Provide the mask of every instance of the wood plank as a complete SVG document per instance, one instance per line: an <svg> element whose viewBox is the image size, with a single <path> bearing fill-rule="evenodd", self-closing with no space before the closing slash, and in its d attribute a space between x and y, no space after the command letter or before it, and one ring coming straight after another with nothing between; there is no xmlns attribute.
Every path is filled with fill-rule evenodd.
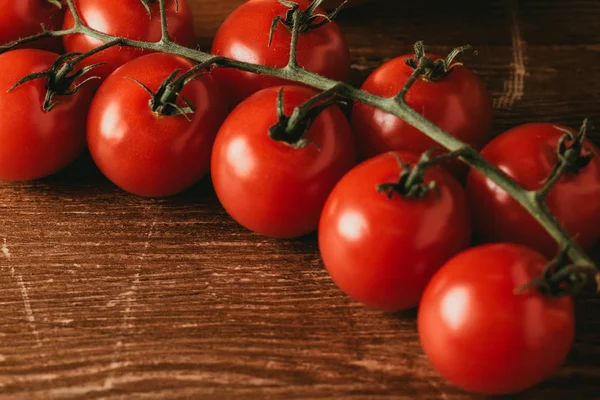
<svg viewBox="0 0 600 400"><path fill-rule="evenodd" d="M256 236L235 225L219 205L207 180L182 195L160 200L141 199L119 191L105 180L85 154L77 163L56 176L30 183L0 183L0 398L21 399L78 398L328 399L475 399L442 380L429 365L418 344L414 312L391 315L368 309L348 299L330 280L319 258L315 236L289 241L277 241ZM353 53L353 83L358 85L382 62L410 50L412 42L423 38L433 51L442 53L468 42L479 50L478 56L466 55L463 60L480 74L494 96L496 107L496 133L525 121L555 121L577 126L585 116L600 121L600 4L596 1L495 0L488 2L380 2L349 9L340 19ZM600 391L599 300L591 299L578 304L577 340L566 365L552 379L514 399L596 399ZM193 1L199 42L204 49L210 47L210 38L230 6L220 0Z"/></svg>

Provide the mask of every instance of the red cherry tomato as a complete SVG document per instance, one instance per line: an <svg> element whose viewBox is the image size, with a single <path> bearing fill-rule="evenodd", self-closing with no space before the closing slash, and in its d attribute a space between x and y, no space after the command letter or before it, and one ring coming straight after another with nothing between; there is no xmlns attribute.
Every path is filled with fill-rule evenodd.
<svg viewBox="0 0 600 400"><path fill-rule="evenodd" d="M488 242L509 242L520 243L537 250L549 257L555 257L558 251L558 245L543 228L514 200L504 191L478 172L472 171L468 176L467 193L473 209L475 226L479 237ZM482 154L488 161L497 166L522 186L530 191L540 189L558 161L557 151L558 143L566 128L547 123L534 123L517 127L497 137L484 148ZM591 248L600 237L600 152L592 143L586 140L584 144L585 151L593 152L594 156L589 164L578 172L565 175L551 191L547 199L548 206L557 219L585 250Z"/></svg>
<svg viewBox="0 0 600 400"><path fill-rule="evenodd" d="M573 303L570 297L557 298L545 297L535 289L530 289L521 294L515 294L515 289L540 276L548 262L546 258L527 248L513 244L493 244L467 250L450 260L435 274L424 293L420 305L418 317L418 327L421 343L426 354L440 374L456 385L466 390L486 395L497 395L517 392L535 385L547 378L563 363L572 345L574 334L574 318Z"/></svg>
<svg viewBox="0 0 600 400"><path fill-rule="evenodd" d="M188 115L189 120L183 115L160 115L152 111L149 104L151 95L132 79L139 81L155 93L163 82L174 70L180 70L180 75L194 67L193 63L181 57L159 53L154 53L133 60L118 69L108 78L98 91L91 106L88 124L88 141L91 154L101 171L113 182L124 190L141 196L158 197L176 194L188 188L200 180L208 171L212 146L214 139L227 111L227 103L211 75L200 76L186 85L180 94L196 107L194 113ZM178 107L186 107L181 97L177 102Z"/></svg>
<svg viewBox="0 0 600 400"><path fill-rule="evenodd" d="M225 21L216 35L212 49L212 53L238 60L276 67L284 67L288 64L291 39L291 33L284 25L279 24L274 33L271 45L267 44L273 19L277 16L285 17L290 8L282 4L277 0L253 0L245 3L235 10ZM339 81L347 81L350 73L350 56L348 46L337 24L332 21L318 28L299 35L297 58L299 65L308 70ZM232 107L247 97L261 89L287 83L281 79L253 74L233 69L216 69L215 75L228 94ZM311 3L307 0L294 0L305 11ZM322 9L317 9L316 14L326 14Z"/></svg>
<svg viewBox="0 0 600 400"><path fill-rule="evenodd" d="M370 159L351 170L336 186L327 201L320 220L319 231L319 245L324 264L332 278L341 289L356 300L369 306L389 311L412 308L416 306L427 283L435 271L451 257L468 246L470 239L470 220L464 192L457 180L441 167L432 167L425 173L425 183L436 182L439 190L433 190L420 198L408 198L399 193L393 193L389 198L387 193L378 192L376 188L379 184L397 181L401 170L395 155L388 153ZM399 152L398 155L404 163L416 163L419 157L411 153Z"/></svg>
<svg viewBox="0 0 600 400"><path fill-rule="evenodd" d="M42 32L42 24L49 30L58 30L62 26L64 11L60 8L46 0L0 0L0 45L6 44L17 40L23 38L35 35ZM20 48L36 48L59 52L62 50L62 42L60 38L51 38L33 42L20 46Z"/></svg>
<svg viewBox="0 0 600 400"><path fill-rule="evenodd" d="M151 17L144 6L141 0L75 0L76 7L84 23L92 28L111 35L137 40L154 42L161 39L161 31L159 5L156 1L150 4ZM168 28L171 38L179 44L190 47L194 42L193 21L191 11L186 0L166 0ZM118 67L135 58L149 53L143 50L125 47L113 47L86 59L86 66L105 61L107 64L94 69L94 75L104 79ZM104 44L103 42L85 35L78 34L64 37L64 47L69 52L75 52L84 53ZM74 18L68 10L65 16L64 29L74 26Z"/></svg>
<svg viewBox="0 0 600 400"><path fill-rule="evenodd" d="M85 86L71 96L59 96L54 98L54 102L59 103L49 112L42 110L46 92L47 79L38 79L25 83L9 92L10 88L27 75L48 70L58 58L58 54L41 50L23 49L10 51L0 55L0 144L0 179L20 181L42 178L55 173L67 166L78 156L85 146L85 123L92 96L91 90Z"/></svg>
<svg viewBox="0 0 600 400"><path fill-rule="evenodd" d="M449 133L477 149L481 149L491 137L493 107L490 96L480 79L464 65L455 65L447 76L435 81L417 80L407 93L406 100L409 105L422 115ZM352 116L352 124L358 143L362 158L368 158L388 151L399 150L421 153L434 147L436 143L421 132L404 121L388 113L360 103L355 103ZM405 62L415 56L405 55L394 59L384 64L372 73L361 88L370 93L384 97L393 97L399 93L415 70ZM451 171L458 177L463 177L467 170L464 165L457 161L447 164ZM429 55L431 59L436 60L442 57Z"/></svg>
<svg viewBox="0 0 600 400"><path fill-rule="evenodd" d="M227 212L243 226L260 234L280 238L298 237L316 230L323 205L330 191L340 178L354 165L356 158L354 143L349 124L341 111L335 106L327 108L320 114L304 137L315 142L298 149L286 143L271 139L268 130L278 122L277 103L280 87L272 87L256 93L238 106L228 117L219 131L214 147L211 164L211 173L216 194ZM295 108L317 94L314 90L297 86L284 86L283 90L285 115L289 116Z"/></svg>

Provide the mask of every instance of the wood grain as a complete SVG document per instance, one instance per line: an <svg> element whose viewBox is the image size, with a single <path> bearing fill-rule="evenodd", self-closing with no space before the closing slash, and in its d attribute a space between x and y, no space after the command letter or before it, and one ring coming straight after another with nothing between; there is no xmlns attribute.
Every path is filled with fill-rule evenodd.
<svg viewBox="0 0 600 400"><path fill-rule="evenodd" d="M31 183L0 183L0 399L176 398L181 399L477 399L447 384L431 369L418 344L414 312L390 315L367 309L346 298L329 279L319 259L315 236L293 241L276 241L256 236L240 228L222 211L207 180L180 196L159 200L142 199L120 192L100 175L87 155L57 176ZM433 51L444 53L454 46L469 43L479 49L479 55L464 58L485 81L496 101L496 132L527 121L555 121L577 127L584 116L600 121L600 4L596 1L497 0L486 2L385 2L350 9L339 18L353 50L353 82L359 84L378 64L410 49L412 42L423 38ZM599 301L594 299L578 303L577 340L566 365L552 379L514 399L597 399L600 388ZM200 43L205 49L228 7L222 2L201 0L193 2Z"/></svg>

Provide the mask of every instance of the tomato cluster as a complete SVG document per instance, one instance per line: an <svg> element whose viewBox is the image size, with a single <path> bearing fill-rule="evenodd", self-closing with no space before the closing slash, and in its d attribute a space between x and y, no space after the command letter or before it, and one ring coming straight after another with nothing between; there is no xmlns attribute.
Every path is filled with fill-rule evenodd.
<svg viewBox="0 0 600 400"><path fill-rule="evenodd" d="M259 234L277 238L293 238L317 231L320 251L327 271L344 292L366 305L390 312L418 307L418 330L424 350L438 372L462 388L482 394L503 394L523 390L548 377L565 359L573 340L574 321L572 300L526 286L520 294L514 291L543 275L559 250L553 239L514 199L482 173L468 168L456 160L441 162L433 140L404 121L381 110L357 103L347 119L334 92L327 94L279 79L228 68L201 69L193 62L177 55L114 47L88 57L75 54L89 52L104 43L82 34L64 36L65 56L55 52L56 42L31 42L39 49L18 47L0 55L0 179L17 181L44 178L69 165L87 146L98 168L116 185L136 195L153 197L172 196L189 188L210 172L217 196L228 213L243 226ZM406 103L426 118L478 151L491 163L532 193L541 189L561 165L561 174L547 195L548 209L585 250L600 239L600 152L590 141L565 127L544 123L525 124L491 139L493 106L482 81L467 67L454 61L455 53L447 58L426 53L419 43L415 55L403 55L380 66L364 83L362 90L383 97L396 97L418 69L421 73L405 96ZM273 67L285 67L289 60L294 12L303 11L296 56L299 67L336 80L347 81L350 70L350 52L340 29L311 1L252 0L237 8L221 26L212 49L215 55ZM85 24L109 35L144 41L160 41L162 32L158 2L147 0L79 0L74 2ZM56 30L63 12L58 1L38 0L17 7L13 1L0 1L4 13L0 18L0 44L41 32L36 23ZM183 46L193 46L192 18L186 0L166 1L170 39ZM67 10L62 27L73 27L74 16ZM473 237L488 244L470 248Z"/></svg>

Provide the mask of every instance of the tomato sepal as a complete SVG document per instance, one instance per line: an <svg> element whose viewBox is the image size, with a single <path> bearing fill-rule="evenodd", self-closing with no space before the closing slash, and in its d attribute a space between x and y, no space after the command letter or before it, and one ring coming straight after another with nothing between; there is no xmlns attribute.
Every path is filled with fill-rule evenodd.
<svg viewBox="0 0 600 400"><path fill-rule="evenodd" d="M297 149L305 148L308 144L313 144L320 150L319 144L305 136L321 113L329 107L345 102L336 98L338 91L337 86L331 89L314 96L303 104L295 108L291 115L287 116L284 111L284 87L282 87L279 92L277 100L277 110L278 122L269 128L268 135L272 140L283 143Z"/></svg>
<svg viewBox="0 0 600 400"><path fill-rule="evenodd" d="M531 289L537 290L545 296L554 297L576 296L585 293L596 293L600 288L600 272L588 265L579 265L570 263L568 254L569 248L565 247L556 258L551 261L540 276L521 286L515 289L515 294L522 294Z"/></svg>
<svg viewBox="0 0 600 400"><path fill-rule="evenodd" d="M45 112L50 112L59 102L53 101L55 96L69 96L76 93L87 83L95 79L99 79L99 77L93 76L89 77L78 83L75 82L86 74L105 63L98 63L87 66L75 71L76 64L82 59L82 55L78 53L68 53L58 57L54 63L45 71L35 73L27 75L14 84L8 91L10 92L28 82L38 79L47 79L45 99L42 107Z"/></svg>
<svg viewBox="0 0 600 400"><path fill-rule="evenodd" d="M377 185L376 190L381 193L386 193L387 197L391 199L395 193L409 199L417 199L426 196L429 192L434 191L439 195L437 183L433 181L425 183L425 174L430 167L437 165L451 159L457 158L464 154L464 150L447 153L433 158L430 156L436 151L435 147L424 152L418 162L413 165L403 162L396 152L390 153L397 161L401 171L398 180L394 182L388 182Z"/></svg>
<svg viewBox="0 0 600 400"><path fill-rule="evenodd" d="M277 0L283 5L290 8L286 13L285 17L277 16L274 17L270 29L268 45L271 46L273 36L278 25L281 24L292 33L296 28L298 33L305 33L317 29L334 20L339 14L347 3L347 0L343 2L333 11L329 15L316 14L316 10L321 4L323 0L314 0L305 12L300 10L300 4L293 1L283 0ZM320 21L316 22L318 18L322 18Z"/></svg>

